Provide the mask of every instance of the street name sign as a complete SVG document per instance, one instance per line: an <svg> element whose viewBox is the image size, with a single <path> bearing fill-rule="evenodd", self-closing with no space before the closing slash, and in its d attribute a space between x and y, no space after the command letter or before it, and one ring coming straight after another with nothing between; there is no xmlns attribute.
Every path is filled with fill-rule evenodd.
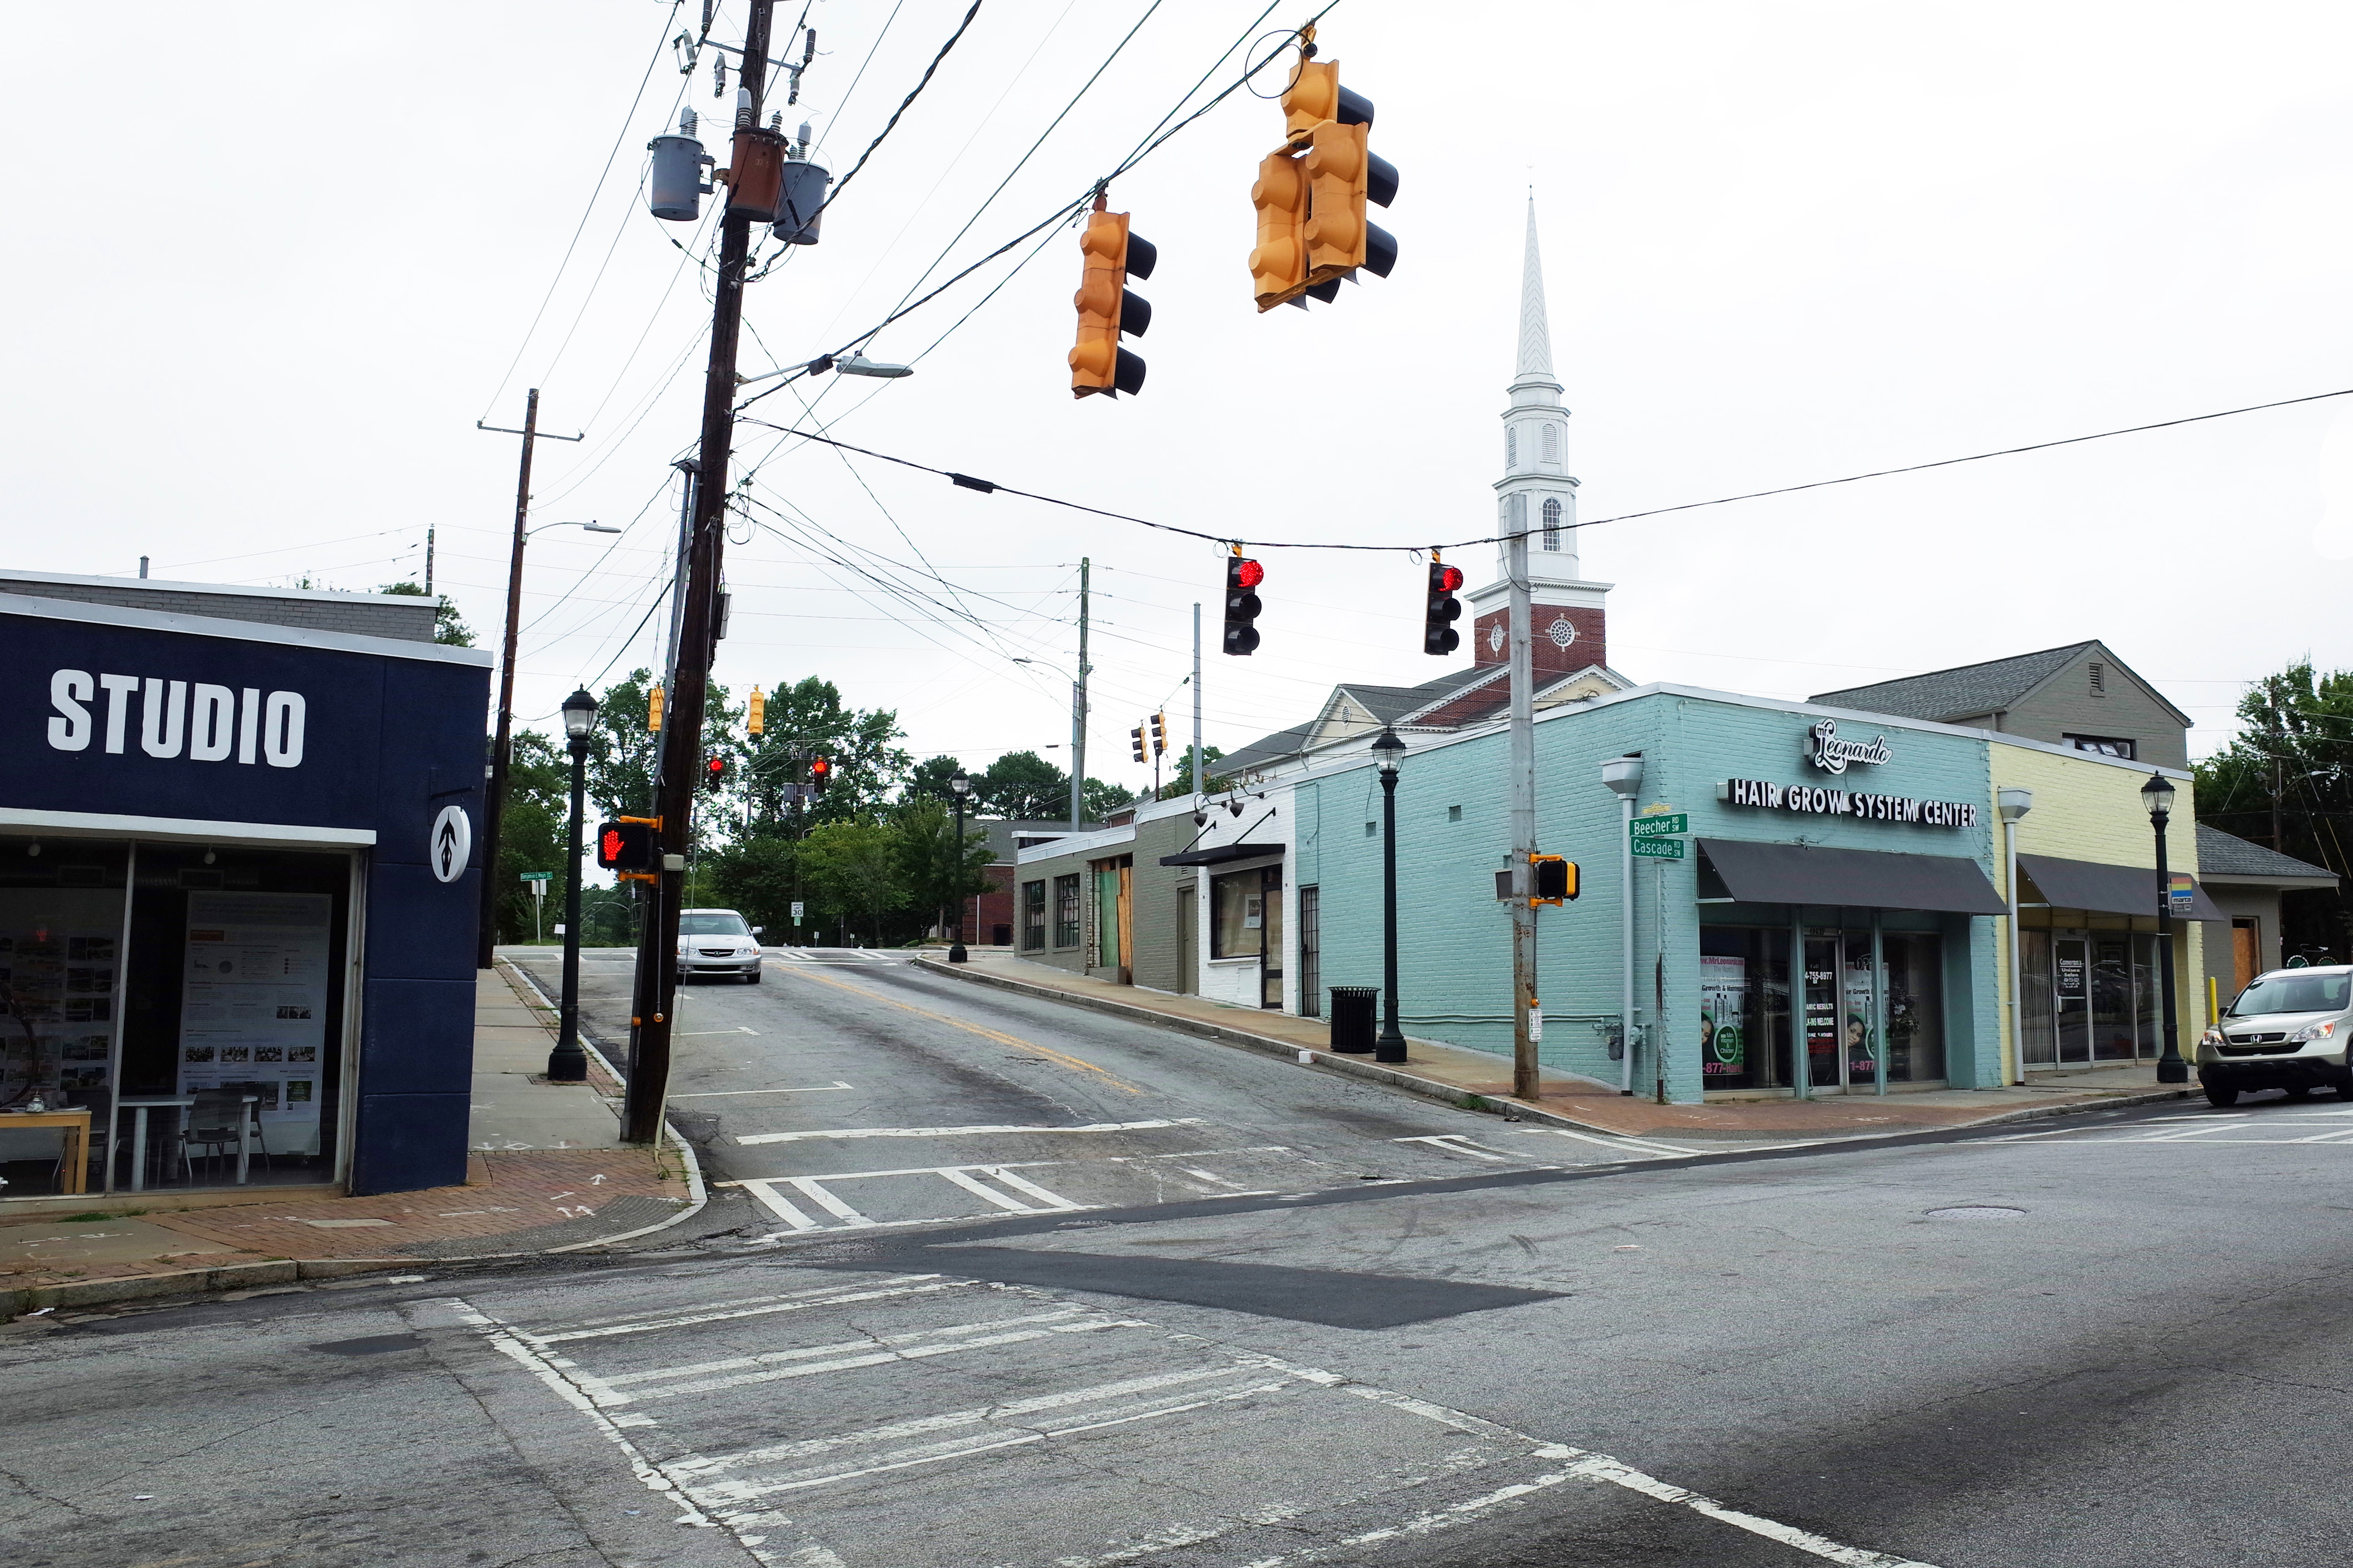
<svg viewBox="0 0 2353 1568"><path fill-rule="evenodd" d="M1689 830L1688 814L1678 813L1632 817L1630 822L1630 834L1632 838L1640 840L1687 834ZM1661 858L1681 858L1677 855Z"/></svg>
<svg viewBox="0 0 2353 1568"><path fill-rule="evenodd" d="M1684 845L1681 839L1662 837L1635 838L1630 846L1632 857L1675 860L1682 860L1685 858Z"/></svg>
<svg viewBox="0 0 2353 1568"><path fill-rule="evenodd" d="M552 879L553 875L552 871L525 871L521 874L521 879L525 882L544 882Z"/></svg>

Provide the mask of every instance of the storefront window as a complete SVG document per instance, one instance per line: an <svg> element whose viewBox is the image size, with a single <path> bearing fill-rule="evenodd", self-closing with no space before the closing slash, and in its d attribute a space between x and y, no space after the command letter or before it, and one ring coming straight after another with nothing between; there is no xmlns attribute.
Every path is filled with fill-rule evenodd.
<svg viewBox="0 0 2353 1568"><path fill-rule="evenodd" d="M1935 1083L1945 1079L1941 982L1942 938L1935 933L1882 931L1879 941L1884 991L1874 991L1872 932L1867 929L1809 926L1796 938L1803 959L1797 1029L1803 1036L1808 1085L1814 1093L1872 1092L1880 1085L1882 1043L1879 1009L1884 1007L1885 1079L1889 1084ZM1794 934L1789 927L1701 927L1700 1041L1704 1088L1715 1090L1794 1088L1789 970Z"/></svg>
<svg viewBox="0 0 2353 1568"><path fill-rule="evenodd" d="M44 1129L0 1124L0 1168L10 1197L81 1191L329 1182L335 1178L351 861L343 855L72 840L0 839L0 1110L72 1110L88 1113L85 1169L67 1173L58 1149L32 1149Z"/></svg>
<svg viewBox="0 0 2353 1568"><path fill-rule="evenodd" d="M1711 1089L1770 1089L1790 1083L1788 961L1790 937L1787 928L1702 927L1700 1042L1704 1088Z"/></svg>
<svg viewBox="0 0 2353 1568"><path fill-rule="evenodd" d="M2052 942L2050 931L2027 929L2020 931L2019 1031L2022 1059L2027 1066L2050 1066L2056 1061L2056 1039L2052 1008Z"/></svg>
<svg viewBox="0 0 2353 1568"><path fill-rule="evenodd" d="M1890 1083L1920 1083L1944 1080L1947 1075L1942 990L1942 938L1935 933L1883 932L1883 937L1888 1065L1887 1075Z"/></svg>
<svg viewBox="0 0 2353 1568"><path fill-rule="evenodd" d="M1055 945L1058 949L1078 946L1082 928L1080 877L1072 872L1054 878L1055 925Z"/></svg>
<svg viewBox="0 0 2353 1568"><path fill-rule="evenodd" d="M1265 916L1265 899L1261 868L1214 876L1211 880L1211 958L1259 957Z"/></svg>
<svg viewBox="0 0 2353 1568"><path fill-rule="evenodd" d="M1043 879L1023 883L1022 888L1022 946L1025 951L1039 951L1045 946L1046 926L1046 888Z"/></svg>

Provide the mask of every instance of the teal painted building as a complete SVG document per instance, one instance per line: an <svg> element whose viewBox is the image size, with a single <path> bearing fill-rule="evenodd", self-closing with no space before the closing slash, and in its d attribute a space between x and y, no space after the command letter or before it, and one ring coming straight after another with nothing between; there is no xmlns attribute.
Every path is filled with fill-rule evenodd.
<svg viewBox="0 0 2353 1568"><path fill-rule="evenodd" d="M1989 1087L2002 1082L1996 958L2000 835L1990 809L1989 738L1947 725L1657 684L1554 709L1536 719L1537 847L1579 863L1580 898L1539 912L1540 1056L1546 1066L1685 1102L1705 1094L1868 1092L1915 1086ZM1512 1049L1509 910L1495 896L1495 874L1509 866L1507 735L1501 725L1474 733L1414 737L1398 783L1400 985L1406 1034L1506 1054ZM1377 984L1380 974L1380 788L1370 757L1299 776L1291 785L1292 888L1314 900L1321 984ZM1631 860L1633 1049L1626 1059L1626 809L1603 778L1604 763L1634 754L1641 759L1633 812L1687 815L1683 858Z"/></svg>

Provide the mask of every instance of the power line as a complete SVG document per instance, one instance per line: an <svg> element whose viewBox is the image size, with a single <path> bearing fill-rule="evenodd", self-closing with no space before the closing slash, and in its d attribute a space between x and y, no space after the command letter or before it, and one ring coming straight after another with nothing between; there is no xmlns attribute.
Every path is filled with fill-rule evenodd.
<svg viewBox="0 0 2353 1568"><path fill-rule="evenodd" d="M955 30L936 53L921 78L846 174L834 186L808 219L814 225L833 201L839 198L896 126L906 110L924 90L945 58L962 38L980 9L984 0L972 0L972 4Z"/></svg>
<svg viewBox="0 0 2353 1568"><path fill-rule="evenodd" d="M1534 534L1537 530L1424 545L1395 545L1242 539L1123 514L1073 501L1019 489L993 481L836 441L818 434L748 419L768 428L945 478L959 488L1006 494L1211 542L1261 548L1414 553L1503 542ZM1557 525L1560 530L1581 529L1959 465L2351 395L2353 387L2039 443L1666 507Z"/></svg>

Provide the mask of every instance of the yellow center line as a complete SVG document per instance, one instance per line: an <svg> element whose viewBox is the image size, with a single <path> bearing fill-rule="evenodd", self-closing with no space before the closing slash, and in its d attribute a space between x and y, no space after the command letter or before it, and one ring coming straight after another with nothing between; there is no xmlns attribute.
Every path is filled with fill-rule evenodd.
<svg viewBox="0 0 2353 1568"><path fill-rule="evenodd" d="M1067 1068L1100 1075L1108 1083L1126 1092L1139 1096L1145 1091L1113 1076L1101 1067L1067 1054L958 1018L917 1006L821 973L806 965L776 965L771 972L785 973L827 984L966 1031L1004 1045L1032 1053Z"/></svg>

